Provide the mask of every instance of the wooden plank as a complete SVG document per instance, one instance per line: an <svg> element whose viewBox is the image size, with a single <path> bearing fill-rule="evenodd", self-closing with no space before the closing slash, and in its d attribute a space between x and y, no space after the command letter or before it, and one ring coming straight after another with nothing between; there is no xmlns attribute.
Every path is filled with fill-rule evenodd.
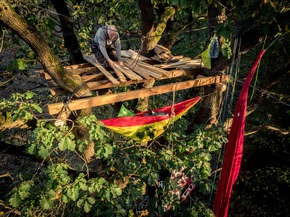
<svg viewBox="0 0 290 217"><path fill-rule="evenodd" d="M64 68L75 69L85 68L91 66L91 64L89 63L83 63L79 64L72 65L66 66L64 66Z"/></svg>
<svg viewBox="0 0 290 217"><path fill-rule="evenodd" d="M125 65L133 71L139 75L146 79L152 79L152 78L149 73L146 72L146 70L144 70L136 66L137 67L131 68L131 66L126 62L124 62ZM157 78L159 77L158 75Z"/></svg>
<svg viewBox="0 0 290 217"><path fill-rule="evenodd" d="M86 60L99 69L112 83L116 84L120 84L120 82L109 73L111 72L109 72L103 67L96 62L92 53L91 55L87 56L84 57L85 61Z"/></svg>
<svg viewBox="0 0 290 217"><path fill-rule="evenodd" d="M111 88L119 86L119 85L112 84L112 83L107 80L102 80L104 81L88 82L87 85L89 86L90 90L97 90L102 89ZM167 78L163 77L160 78L160 80L161 80L178 77L183 76L192 76L194 75L189 73L191 72L186 72L183 70L172 70L174 71L170 71L170 73ZM141 83L148 81L152 79L154 79L150 77L150 79L146 79L141 81L134 81L130 80L123 83L122 84L123 86L127 86L132 84Z"/></svg>
<svg viewBox="0 0 290 217"><path fill-rule="evenodd" d="M98 78L104 77L103 74L92 74L94 75L89 75L81 76L81 78L83 82L87 82L93 80L100 79Z"/></svg>
<svg viewBox="0 0 290 217"><path fill-rule="evenodd" d="M140 61L136 62L132 60L126 59L123 60L129 65L128 67L135 70L140 71L147 74L148 75L153 77L154 78L160 78L160 77L164 75L162 74L156 73L150 70L147 70L138 66L138 64L136 64Z"/></svg>
<svg viewBox="0 0 290 217"><path fill-rule="evenodd" d="M119 71L124 74L129 78L132 80L143 80L143 78L138 75L131 70L127 67L122 67L116 64L114 66L114 70L117 71Z"/></svg>
<svg viewBox="0 0 290 217"><path fill-rule="evenodd" d="M125 76L121 71L116 68L116 63L113 67L113 69L116 74L120 80L122 82L126 82L127 80Z"/></svg>
<svg viewBox="0 0 290 217"><path fill-rule="evenodd" d="M188 67L188 68L193 67L202 67L203 65L201 61L201 59L197 59L197 60L180 61L173 63L163 64L155 65L153 66L159 67L163 69L169 68L173 68Z"/></svg>
<svg viewBox="0 0 290 217"><path fill-rule="evenodd" d="M69 110L77 110L89 108L104 105L133 99L142 97L146 97L180 90L189 89L189 88L203 86L221 82L223 76L212 76L214 77L198 78L200 79L191 80L180 82L149 88L132 91L106 95L91 97L73 100L68 104ZM48 105L48 110L50 114L56 114L60 112L63 106L62 102L56 103Z"/></svg>
<svg viewBox="0 0 290 217"><path fill-rule="evenodd" d="M128 50L121 50L121 56L126 57L132 59L138 58L138 59L142 61L147 60L148 60L150 59L144 56L140 55L139 56L137 52L130 49Z"/></svg>
<svg viewBox="0 0 290 217"><path fill-rule="evenodd" d="M139 61L138 64L140 66L156 73L158 73L162 75L165 75L166 76L168 72L169 71L167 71L163 69L161 69L151 65L144 62Z"/></svg>
<svg viewBox="0 0 290 217"><path fill-rule="evenodd" d="M85 75L81 76L81 78L83 82L87 82L92 80L96 80L105 78L104 74L103 74L99 72L98 73L98 74L89 75ZM44 76L47 81L48 82L52 80L51 76L47 73L43 73ZM58 85L55 82L56 86Z"/></svg>
<svg viewBox="0 0 290 217"><path fill-rule="evenodd" d="M191 61L179 61L177 62L171 63L159 64L153 65L156 67L164 69L167 68L175 68L176 66L185 65Z"/></svg>
<svg viewBox="0 0 290 217"><path fill-rule="evenodd" d="M83 74L88 74L97 73L99 72L95 66L93 67L80 68L74 69L66 68L66 69L74 74L82 75Z"/></svg>
<svg viewBox="0 0 290 217"><path fill-rule="evenodd" d="M111 88L119 86L121 86L116 84L111 83L108 79L103 79L101 80L87 82L87 84L91 90L95 91L96 90ZM168 76L166 77L162 77L157 80L162 80L179 77L182 76L188 76L188 77L192 76L196 74L197 73L193 71L177 70L170 70ZM50 89L52 95L58 94L56 95L60 95L63 93L63 89L59 87L58 86L56 83L51 80L47 82ZM154 78L150 77L147 79L140 81L134 81L130 80L123 83L121 85L126 86L133 84L140 83L142 83L150 80ZM224 78L221 80L223 81L226 79ZM103 74L102 77L105 77Z"/></svg>

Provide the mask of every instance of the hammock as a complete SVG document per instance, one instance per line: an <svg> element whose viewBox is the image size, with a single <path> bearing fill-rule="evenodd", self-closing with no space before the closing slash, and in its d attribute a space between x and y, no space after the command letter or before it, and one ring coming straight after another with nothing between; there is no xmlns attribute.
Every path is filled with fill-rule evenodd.
<svg viewBox="0 0 290 217"><path fill-rule="evenodd" d="M129 116L106 119L101 121L105 126L107 128L113 131L135 140L146 142L154 139L160 135L165 131L166 127L181 117L185 113L201 99L201 97L196 97L180 102L176 104L160 108L155 109L150 112L144 112L138 113L133 116Z"/></svg>

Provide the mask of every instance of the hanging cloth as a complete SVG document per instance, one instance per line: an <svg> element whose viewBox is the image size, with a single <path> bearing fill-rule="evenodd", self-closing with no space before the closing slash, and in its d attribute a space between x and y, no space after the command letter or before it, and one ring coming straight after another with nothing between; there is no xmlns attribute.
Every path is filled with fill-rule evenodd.
<svg viewBox="0 0 290 217"><path fill-rule="evenodd" d="M244 135L246 115L248 92L249 86L259 63L265 51L266 50L262 49L250 71L244 83L237 103L235 108L232 126L230 131L229 138L226 148L223 164L217 191L215 198L214 204L213 211L217 217L228 217L228 212L229 204L233 186L238 176L240 168L242 157L243 151Z"/></svg>
<svg viewBox="0 0 290 217"><path fill-rule="evenodd" d="M123 135L132 139L144 142L149 141L154 139L160 135L165 131L166 127L178 119L184 114L201 99L200 95L199 97L192 98L178 103L153 110L149 112L144 112L138 113L133 116L129 116L106 119L107 120L101 120L105 127L113 131Z"/></svg>

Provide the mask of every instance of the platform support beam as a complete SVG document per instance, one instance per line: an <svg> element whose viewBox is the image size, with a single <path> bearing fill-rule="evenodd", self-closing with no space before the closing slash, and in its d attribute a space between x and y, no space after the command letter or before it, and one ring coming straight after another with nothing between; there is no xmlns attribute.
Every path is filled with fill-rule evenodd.
<svg viewBox="0 0 290 217"><path fill-rule="evenodd" d="M227 75L223 75L221 76L204 77L197 79L180 82L158 86L150 88L143 89L113 94L84 98L73 100L68 104L69 109L73 111L73 110L77 110L94 107L123 101L130 100L143 97L147 97L160 94L176 91L187 89L194 87L198 87L218 83L226 82L229 80ZM61 101L60 103L48 104L48 110L50 114L56 114L60 112L64 105Z"/></svg>

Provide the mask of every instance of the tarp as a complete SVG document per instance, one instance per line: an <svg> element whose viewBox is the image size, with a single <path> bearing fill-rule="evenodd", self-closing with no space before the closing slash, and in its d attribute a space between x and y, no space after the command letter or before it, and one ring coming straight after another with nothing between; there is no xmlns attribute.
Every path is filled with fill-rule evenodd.
<svg viewBox="0 0 290 217"><path fill-rule="evenodd" d="M132 139L137 140L144 142L152 140L162 134L168 125L169 125L178 119L193 106L202 98L200 97L195 97L172 105L152 110L152 112L144 112L138 113L134 116L129 116L112 118L101 121L107 128Z"/></svg>
<svg viewBox="0 0 290 217"><path fill-rule="evenodd" d="M244 83L238 100L234 112L233 122L232 124L226 149L219 182L217 192L215 198L213 210L216 216L217 217L224 217L228 216L228 210L233 186L238 176L242 159L243 151L244 136L246 115L248 94L248 90L252 79L259 63L265 51L266 50L262 50L258 56L247 77Z"/></svg>

